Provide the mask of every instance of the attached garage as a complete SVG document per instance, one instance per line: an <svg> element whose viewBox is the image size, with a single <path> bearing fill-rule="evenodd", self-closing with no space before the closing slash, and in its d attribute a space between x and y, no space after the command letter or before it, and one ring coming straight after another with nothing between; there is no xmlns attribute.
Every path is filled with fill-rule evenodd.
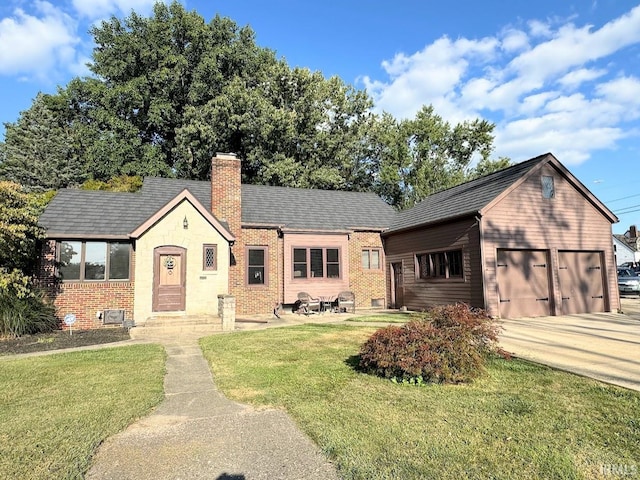
<svg viewBox="0 0 640 480"><path fill-rule="evenodd" d="M562 302L562 314L574 314L592 312L605 312L605 307L603 252L595 251L588 252L582 251L558 251L559 280Z"/></svg>
<svg viewBox="0 0 640 480"><path fill-rule="evenodd" d="M550 153L431 195L410 209L400 212L395 221L383 235L389 267L402 266L402 292L391 291L395 284L389 279L389 297L414 310L421 310L436 304L463 302L486 309L492 316L506 318L549 316L593 312L612 312L620 308L611 227L618 218L601 202ZM423 259L444 258L441 269L423 268ZM447 263L450 251L461 257L462 271Z"/></svg>
<svg viewBox="0 0 640 480"><path fill-rule="evenodd" d="M547 316L552 314L550 287L549 262L548 250L511 250L503 249L497 251L497 280L498 284L500 316L504 318L543 316Z"/></svg>

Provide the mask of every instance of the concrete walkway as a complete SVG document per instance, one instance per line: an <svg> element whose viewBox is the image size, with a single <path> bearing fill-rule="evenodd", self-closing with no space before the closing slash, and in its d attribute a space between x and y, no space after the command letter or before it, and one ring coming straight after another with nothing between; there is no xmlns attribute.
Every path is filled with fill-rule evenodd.
<svg viewBox="0 0 640 480"><path fill-rule="evenodd" d="M311 441L297 427L285 412L272 409L257 409L227 400L216 388L207 363L197 343L197 335L183 335L164 345L168 354L164 384L165 400L151 415L131 425L124 431L108 439L99 449L86 478L122 480L193 479L245 480L256 479L338 479L336 471Z"/></svg>
<svg viewBox="0 0 640 480"><path fill-rule="evenodd" d="M565 316L516 319L504 319L500 321L504 329L499 340L502 347L518 357L635 390L640 390L640 317L634 314L626 315L610 313L600 313Z"/></svg>

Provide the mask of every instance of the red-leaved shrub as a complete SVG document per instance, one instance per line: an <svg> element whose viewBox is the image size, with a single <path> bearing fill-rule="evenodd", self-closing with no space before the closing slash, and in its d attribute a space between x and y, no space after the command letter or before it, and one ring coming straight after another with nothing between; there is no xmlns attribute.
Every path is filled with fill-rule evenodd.
<svg viewBox="0 0 640 480"><path fill-rule="evenodd" d="M478 376L483 370L486 354L497 350L497 339L500 328L484 310L471 308L466 303L435 307L424 313L416 315L416 319L402 326L389 326L376 331L360 349L360 368L367 372L399 381L419 381L444 383L456 383L468 381Z"/></svg>

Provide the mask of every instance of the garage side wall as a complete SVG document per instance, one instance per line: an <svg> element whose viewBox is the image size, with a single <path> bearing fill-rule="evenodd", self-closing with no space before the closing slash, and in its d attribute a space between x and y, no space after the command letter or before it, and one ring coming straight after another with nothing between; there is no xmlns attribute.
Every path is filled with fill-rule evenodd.
<svg viewBox="0 0 640 480"><path fill-rule="evenodd" d="M485 293L487 301L487 308L492 315L499 315L499 296L496 272L497 264L497 253L499 249L548 250L551 303L551 314L561 315L568 312L563 312L559 270L560 266L558 252L568 251L577 252L599 252L602 259L603 302L605 311L615 311L620 307L610 221L563 175L551 165L547 164L539 171L533 173L486 212L482 220L482 234L485 263ZM543 198L542 176L553 178L553 197Z"/></svg>
<svg viewBox="0 0 640 480"><path fill-rule="evenodd" d="M467 219L391 235L385 238L386 268L387 272L393 272L391 265L402 263L402 278L403 285L399 294L403 299L402 304L411 310L422 310L434 305L464 302L476 307L483 307L481 258L479 248L479 233L478 222L474 217ZM417 271L416 254L457 250L462 249L463 278L444 278L420 279ZM389 275L387 275L387 294L391 301L395 301L395 292Z"/></svg>

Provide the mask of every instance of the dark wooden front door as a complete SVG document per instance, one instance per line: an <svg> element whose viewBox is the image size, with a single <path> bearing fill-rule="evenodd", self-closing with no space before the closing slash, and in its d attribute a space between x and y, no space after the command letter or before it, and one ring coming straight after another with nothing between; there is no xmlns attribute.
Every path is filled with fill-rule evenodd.
<svg viewBox="0 0 640 480"><path fill-rule="evenodd" d="M404 305L403 290L403 285L402 262L392 263L393 281L393 303L395 308L400 308Z"/></svg>
<svg viewBox="0 0 640 480"><path fill-rule="evenodd" d="M185 311L186 283L186 250L180 247L159 247L154 250L154 284L153 311L157 312L176 311Z"/></svg>

